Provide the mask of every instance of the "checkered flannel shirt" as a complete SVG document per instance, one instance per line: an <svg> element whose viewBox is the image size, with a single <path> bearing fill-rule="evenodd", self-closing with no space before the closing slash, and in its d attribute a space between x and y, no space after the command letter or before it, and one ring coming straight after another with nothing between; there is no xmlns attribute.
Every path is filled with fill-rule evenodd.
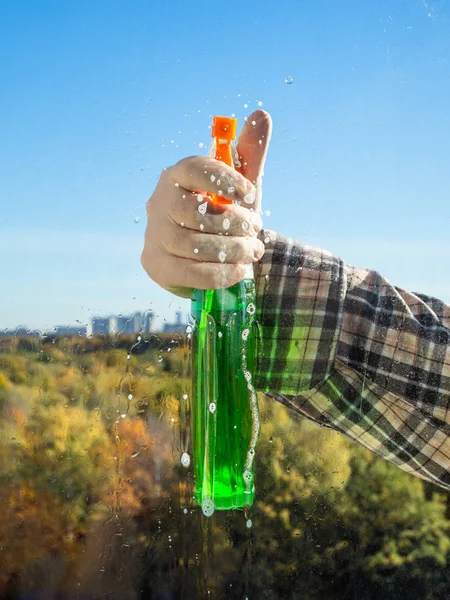
<svg viewBox="0 0 450 600"><path fill-rule="evenodd" d="M352 267L325 251L307 246L269 231L260 234L266 243L266 253L255 269L257 292L257 317L262 329L255 382L258 390L266 393L308 419L338 431L406 471L446 489L450 489L450 306L434 298L400 289L376 272Z"/></svg>

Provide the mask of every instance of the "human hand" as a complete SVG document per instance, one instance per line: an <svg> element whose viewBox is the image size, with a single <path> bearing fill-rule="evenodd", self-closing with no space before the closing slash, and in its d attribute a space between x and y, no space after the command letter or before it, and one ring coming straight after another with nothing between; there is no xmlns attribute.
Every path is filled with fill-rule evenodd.
<svg viewBox="0 0 450 600"><path fill-rule="evenodd" d="M199 156L185 158L163 172L147 205L148 220L141 262L148 275L162 287L181 297L190 297L193 289L213 289L231 287L245 276L245 265L259 260L264 255L264 244L256 237L262 226L260 214L262 193L261 182L265 160L271 135L272 123L269 113L259 110L252 113L244 125L238 141L237 149L242 166L242 174L221 162L209 157ZM224 197L241 203L221 205L208 201L207 194L218 193L219 189Z"/></svg>

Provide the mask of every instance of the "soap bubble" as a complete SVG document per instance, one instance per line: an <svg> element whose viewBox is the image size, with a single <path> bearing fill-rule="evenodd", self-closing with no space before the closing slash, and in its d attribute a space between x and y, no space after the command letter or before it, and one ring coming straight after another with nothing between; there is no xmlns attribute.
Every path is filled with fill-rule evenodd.
<svg viewBox="0 0 450 600"><path fill-rule="evenodd" d="M246 469L243 474L243 478L247 483L251 482L252 478L252 473L247 469Z"/></svg>
<svg viewBox="0 0 450 600"><path fill-rule="evenodd" d="M254 314L256 309L255 310L255 305L253 303L249 303L246 310L249 315L250 313L250 315Z"/></svg>

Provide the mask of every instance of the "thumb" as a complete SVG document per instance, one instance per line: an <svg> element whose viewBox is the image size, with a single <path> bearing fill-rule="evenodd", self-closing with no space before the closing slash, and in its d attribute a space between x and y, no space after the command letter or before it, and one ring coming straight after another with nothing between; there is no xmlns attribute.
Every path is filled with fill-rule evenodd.
<svg viewBox="0 0 450 600"><path fill-rule="evenodd" d="M244 125L238 140L237 150L241 164L240 172L256 186L256 196L253 202L244 203L246 208L252 208L256 211L261 211L262 185L262 178L266 156L268 151L272 130L272 120L270 114L262 110L257 110L250 115Z"/></svg>

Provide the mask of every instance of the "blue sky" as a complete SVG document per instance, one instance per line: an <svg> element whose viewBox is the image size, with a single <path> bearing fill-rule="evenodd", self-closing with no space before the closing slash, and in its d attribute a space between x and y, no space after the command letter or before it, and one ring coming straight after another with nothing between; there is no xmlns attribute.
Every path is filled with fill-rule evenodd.
<svg viewBox="0 0 450 600"><path fill-rule="evenodd" d="M347 263L378 269L397 285L450 300L450 283L448 274L450 209L450 6L444 1L299 0L223 2L81 0L74 2L3 0L0 9L0 263L4 287L0 299L0 328L23 324L40 329L63 323L87 322L92 315L152 309L169 321L176 309L188 310L190 305L161 290L145 276L139 260L145 226L145 204L163 167L187 155L206 152L210 115L235 113L241 122L261 101L274 118L274 135L265 172L264 226L340 255Z"/></svg>

